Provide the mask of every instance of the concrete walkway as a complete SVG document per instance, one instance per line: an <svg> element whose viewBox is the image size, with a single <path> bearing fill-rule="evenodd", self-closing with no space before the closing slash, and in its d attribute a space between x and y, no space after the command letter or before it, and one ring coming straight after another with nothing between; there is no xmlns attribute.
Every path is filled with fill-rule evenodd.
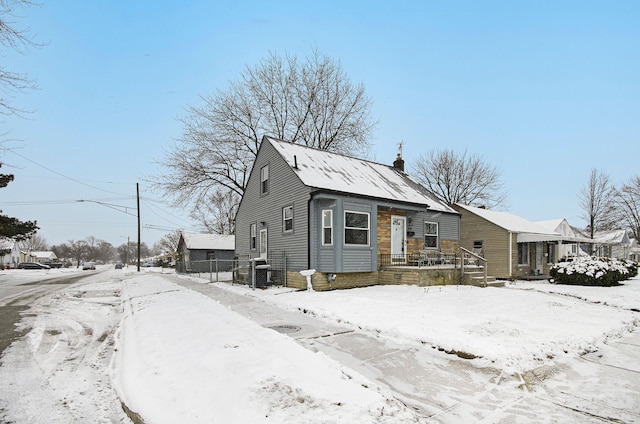
<svg viewBox="0 0 640 424"><path fill-rule="evenodd" d="M310 350L322 352L390 390L395 396L424 417L424 422L453 423L495 423L561 422L565 423L640 422L640 334L636 333L610 346L605 350L577 358L569 365L541 368L523 376L504 375L497 369L475 367L472 362L411 342L401 343L380 335L318 319L302 312L287 310L252 297L237 294L209 284L198 283L168 275L172 281L209 297L263 326L288 335ZM570 381L572 387L576 387L576 381L584 381L584 391L578 394L569 392L565 386ZM629 360L622 363L609 363L607 358L626 358L619 353L624 351Z"/></svg>

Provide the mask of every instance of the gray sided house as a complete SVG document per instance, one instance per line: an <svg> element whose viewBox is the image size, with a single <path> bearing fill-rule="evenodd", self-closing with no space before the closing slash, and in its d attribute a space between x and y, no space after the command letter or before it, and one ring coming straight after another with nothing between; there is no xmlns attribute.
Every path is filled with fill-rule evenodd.
<svg viewBox="0 0 640 424"><path fill-rule="evenodd" d="M264 136L236 216L236 253L239 259L264 258L271 262L286 259L286 275L282 276L290 287L306 287L306 281L298 271L315 268L314 288L317 280L320 289L360 286L377 284L380 265L426 249L452 251L458 247L460 215L450 207L441 202L404 172L404 163L399 156L392 166L384 165L311 148Z"/></svg>
<svg viewBox="0 0 640 424"><path fill-rule="evenodd" d="M216 265L218 271L230 271L233 267L235 236L231 235L205 234L182 233L178 245L178 257L176 265L177 272L208 272L215 269Z"/></svg>

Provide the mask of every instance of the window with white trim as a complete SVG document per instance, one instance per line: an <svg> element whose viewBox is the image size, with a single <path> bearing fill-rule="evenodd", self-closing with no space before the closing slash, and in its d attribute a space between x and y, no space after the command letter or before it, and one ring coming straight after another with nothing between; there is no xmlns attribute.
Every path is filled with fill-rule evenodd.
<svg viewBox="0 0 640 424"><path fill-rule="evenodd" d="M261 186L260 193L264 195L264 194L268 194L269 190L269 165L265 165L265 166L261 168L260 174Z"/></svg>
<svg viewBox="0 0 640 424"><path fill-rule="evenodd" d="M290 205L285 207L282 210L282 218L283 222L282 224L283 232L292 232L293 230L293 207L294 206Z"/></svg>
<svg viewBox="0 0 640 424"><path fill-rule="evenodd" d="M365 246L369 245L370 219L369 213L353 212L345 211L344 241L345 245L360 245Z"/></svg>
<svg viewBox="0 0 640 424"><path fill-rule="evenodd" d="M438 223L432 222L424 222L424 249L438 249Z"/></svg>
<svg viewBox="0 0 640 424"><path fill-rule="evenodd" d="M255 250L257 246L257 224L253 222L250 226L250 248L251 250Z"/></svg>
<svg viewBox="0 0 640 424"><path fill-rule="evenodd" d="M333 212L331 209L322 210L322 245L328 246L333 244Z"/></svg>

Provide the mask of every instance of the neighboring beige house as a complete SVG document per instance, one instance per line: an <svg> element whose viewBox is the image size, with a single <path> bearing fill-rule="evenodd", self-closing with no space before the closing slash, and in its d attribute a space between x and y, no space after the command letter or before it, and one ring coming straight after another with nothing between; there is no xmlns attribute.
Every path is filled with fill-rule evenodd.
<svg viewBox="0 0 640 424"><path fill-rule="evenodd" d="M461 214L460 237L460 246L479 254L487 260L487 273L498 278L504 278L548 275L550 267L561 259L562 245L589 241L589 239L562 234L569 226L559 221L553 230L549 228L549 224L543 225L530 221L508 212L496 211L464 205L457 204L453 207Z"/></svg>
<svg viewBox="0 0 640 424"><path fill-rule="evenodd" d="M565 218L551 220L535 221L534 222L549 231L559 233L565 237L565 241L558 246L559 260L572 259L581 256L587 256L588 247L585 245L593 244L593 240L588 238L574 230L574 229ZM573 242L566 242L567 241L575 241Z"/></svg>
<svg viewBox="0 0 640 424"><path fill-rule="evenodd" d="M611 231L599 231L594 234L595 246L594 255L602 257L608 257L620 259L629 259L630 257L632 244L626 230L615 230Z"/></svg>

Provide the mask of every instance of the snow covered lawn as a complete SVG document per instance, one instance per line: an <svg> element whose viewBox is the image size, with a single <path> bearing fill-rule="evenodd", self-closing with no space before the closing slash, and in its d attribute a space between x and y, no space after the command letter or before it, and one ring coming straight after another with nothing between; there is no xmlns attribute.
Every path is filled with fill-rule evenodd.
<svg viewBox="0 0 640 424"><path fill-rule="evenodd" d="M117 339L116 352L113 363L115 387L124 403L150 423L191 423L206 422L235 423L282 422L297 423L357 422L380 423L414 422L415 414L383 390L347 368L319 353L309 351L287 336L265 328L231 311L226 307L202 295L172 283L160 277L146 275L125 281L122 294L124 315Z"/></svg>
<svg viewBox="0 0 640 424"><path fill-rule="evenodd" d="M627 334L640 324L640 314L631 310L640 311L640 279L635 278L618 287L587 287L554 285L546 282L528 283L519 281L504 288L480 288L469 286L382 286L325 292L294 291L282 288L254 290L241 286L220 285L230 290L311 314L326 320L344 323L391 338L415 341L446 351L477 358L477 362L511 373L522 373L554 360L575 356L597 349L600 344Z"/></svg>

